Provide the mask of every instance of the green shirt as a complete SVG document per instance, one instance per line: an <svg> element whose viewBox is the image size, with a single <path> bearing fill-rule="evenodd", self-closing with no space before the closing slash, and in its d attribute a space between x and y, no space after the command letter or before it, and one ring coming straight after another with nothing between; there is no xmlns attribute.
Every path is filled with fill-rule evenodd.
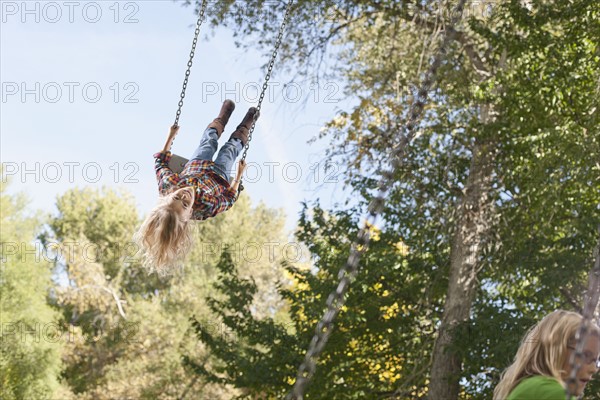
<svg viewBox="0 0 600 400"><path fill-rule="evenodd" d="M522 380L510 393L506 400L566 400L566 393L565 389L556 379L545 376L534 376Z"/></svg>

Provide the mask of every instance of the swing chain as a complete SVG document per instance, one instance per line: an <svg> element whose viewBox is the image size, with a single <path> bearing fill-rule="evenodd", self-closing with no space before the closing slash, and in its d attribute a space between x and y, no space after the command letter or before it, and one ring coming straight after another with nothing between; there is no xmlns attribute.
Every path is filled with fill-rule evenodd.
<svg viewBox="0 0 600 400"><path fill-rule="evenodd" d="M571 395L577 395L570 392L570 388L577 384L577 374L582 365L576 362L577 359L583 360L583 349L590 327L594 323L592 322L600 297L600 224L598 228L599 239L594 251L595 255L595 262L593 267L589 274L588 281L588 290L585 297L584 306L582 313L583 318L574 338L576 342L575 351L572 353L569 361L571 372L566 384L566 398L571 400Z"/></svg>
<svg viewBox="0 0 600 400"><path fill-rule="evenodd" d="M208 0L202 0L198 16L196 23L194 36L188 62L183 83L175 119L173 126L178 126L179 120L181 113L186 92L189 77L191 73L191 68L193 63L193 59L195 54L195 50L200 32L200 28L205 18L205 14L208 2ZM172 141L171 144L172 147Z"/></svg>
<svg viewBox="0 0 600 400"><path fill-rule="evenodd" d="M273 68L278 52L278 50L282 42L283 35L290 15L293 4L293 0L289 0L289 1L286 7L286 11L276 39L273 52L267 68L267 73L264 80L256 109L258 109L254 116L249 132L248 140L245 146L241 161L245 161L255 127L258 115L259 115L268 85L268 81L270 80ZM241 178L237 197L244 190L243 179Z"/></svg>
<svg viewBox="0 0 600 400"><path fill-rule="evenodd" d="M249 131L249 136L248 141L244 148L244 152L241 159L245 161L252 137L252 134L255 128L257 117L259 115L268 85L272 72L279 48L282 42L284 32L287 25L293 4L293 0L289 0L289 1L286 7L286 11L275 42L274 48L267 70L265 78L256 108L257 112L255 113L253 122Z"/></svg>
<svg viewBox="0 0 600 400"><path fill-rule="evenodd" d="M338 277L339 281L336 290L329 295L326 302L327 309L318 323L303 362L299 367L296 379L292 389L284 399L289 400L295 399L302 400L307 387L315 372L317 360L334 328L334 321L345 302L345 296L350 284L358 273L360 256L368 249L370 238L370 229L375 226L376 219L383 209L386 195L393 182L396 171L403 162L406 148L415 136L415 128L420 118L431 87L448 45L457 32L453 29L446 29L442 44L423 80L417 96L410 106L407 123L405 125L406 134L402 134L398 144L393 147L391 160L392 170L384 171L378 185L378 195L369 203L368 214L351 247L350 254L344 266L339 270ZM466 0L460 0L452 14L450 26L455 26L461 18Z"/></svg>

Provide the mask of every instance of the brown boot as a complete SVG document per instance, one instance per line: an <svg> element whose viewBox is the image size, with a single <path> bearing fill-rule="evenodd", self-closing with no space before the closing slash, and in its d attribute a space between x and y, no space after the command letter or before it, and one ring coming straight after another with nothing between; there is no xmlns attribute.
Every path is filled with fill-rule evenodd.
<svg viewBox="0 0 600 400"><path fill-rule="evenodd" d="M208 126L208 128L216 128L218 137L220 137L225 127L228 122L231 115L235 108L235 103L231 100L225 100L222 106L218 117L213 120Z"/></svg>
<svg viewBox="0 0 600 400"><path fill-rule="evenodd" d="M231 136L231 138L236 138L240 140L245 147L248 142L249 136L249 131L254 121L258 119L259 115L257 110L255 107L251 107L248 111L241 123L238 125L236 129Z"/></svg>

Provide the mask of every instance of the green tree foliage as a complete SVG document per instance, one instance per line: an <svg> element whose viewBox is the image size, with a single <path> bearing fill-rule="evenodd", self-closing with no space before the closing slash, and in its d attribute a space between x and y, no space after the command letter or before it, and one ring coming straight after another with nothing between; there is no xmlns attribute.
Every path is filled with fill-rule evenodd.
<svg viewBox="0 0 600 400"><path fill-rule="evenodd" d="M7 400L52 398L65 396L69 394L60 384L59 379L62 365L61 361L62 345L60 340L62 332L58 324L59 316L46 302L51 281L51 265L47 255L42 252L36 237L41 227L39 215L33 215L27 211L27 201L24 196L6 194L7 182L3 174L0 186L0 241L1 245L0 308L2 331L0 350L0 397Z"/></svg>
<svg viewBox="0 0 600 400"><path fill-rule="evenodd" d="M320 269L311 271L307 266L285 265L289 282L281 287L281 295L289 305L290 323L280 323L268 318L256 319L249 310L256 286L251 280L240 278L235 270L235 263L226 251L218 267L222 275L217 286L224 296L210 301L211 308L220 318L230 334L226 336L216 333L199 320L194 324L199 338L221 361L210 368L187 359L198 373L215 382L231 384L243 390L243 397L265 396L269 398L282 398L294 381L299 363L313 334L316 322L322 316L324 299L335 287L337 267L345 261L349 247L348 235L356 232L356 219L348 212L328 213L317 207L303 211L298 239L306 243ZM418 276L423 273L410 260L408 247L394 235L384 234L373 227L373 247L363 261L363 274L351 292L313 382L308 398L376 398L396 395L401 397L422 394L425 386L423 372L428 366L426 348L430 345L419 337L425 332L433 332L431 320L422 313L425 303L414 305L414 300L424 293ZM387 274L387 267L395 273ZM408 374L412 378L402 380Z"/></svg>
<svg viewBox="0 0 600 400"><path fill-rule="evenodd" d="M227 399L237 394L234 388L200 379L191 369L182 366L181 357L185 354L208 365L212 362L211 354L189 335L190 315L196 315L215 329L221 328L206 304L206 297L213 292L212 285L216 277L216 265L221 249L227 245L235 249L235 257L245 264L244 276L253 278L259 287L252 306L254 315L267 315L278 318L279 301L274 283L280 272L278 266L283 257L282 245L287 243L283 230L284 215L279 211L269 209L262 205L252 207L248 198L243 195L231 210L215 218L194 225L195 245L182 270L164 280L147 274L141 267L131 239L140 222L132 197L124 192L86 188L70 190L57 199L58 212L50 222L50 231L45 239L49 247L60 249L61 257L56 268L64 283L55 287L55 305L63 314L62 325L72 333L65 356L64 377L80 399L134 398L139 399L168 399L197 398L198 392L207 398Z"/></svg>
<svg viewBox="0 0 600 400"><path fill-rule="evenodd" d="M486 195L494 201L494 211L489 222L493 228L480 240L484 245L477 256L479 286L470 311L470 321L457 329L450 351L460 355L459 375L447 378L461 380L461 398L488 399L501 371L508 365L526 328L555 308L580 308L598 222L599 130L597 107L600 77L598 45L600 41L598 6L591 0L568 1L494 2L491 11L481 2L471 2L440 72L416 140L412 143L384 211L380 241L373 244L338 322L338 328L320 363L311 396L362 397L366 378L346 367L348 361L336 347L345 337L361 337L361 324L351 317L367 309L371 314L393 300L407 316L393 320L394 344L393 350L400 358L394 371L379 367L388 374L401 370L392 384L370 379L369 395L419 397L426 395L433 344L444 310L452 246L476 146L486 144L492 166L492 185ZM370 200L380 169L388 163L387 150L397 141L414 89L437 46L442 24L437 3L405 2L297 2L282 60L310 78L309 61L319 61L328 45L337 46L332 53L340 61L328 72L346 78L348 95L359 97L355 109L341 111L322 134L333 139L329 157L343 165L350 165L346 181L365 202ZM356 218L321 218L322 212L301 218L300 227L318 270L316 282L308 271L299 271L297 287L306 284L308 298L288 298L295 327L308 344L309 330L298 329L300 316L296 311L322 307L344 260ZM257 43L268 51L277 28L277 19L264 18L263 2L250 3L221 2L214 8L216 19L241 26L237 31L247 36L259 32ZM286 356L281 363L253 367L243 382L259 393L282 394L282 376L294 376ZM371 360L379 360L386 353L370 343L352 361L366 369ZM379 275L392 282L393 297L357 294L363 282L368 291L377 289ZM404 243L403 257L385 258L396 243ZM287 371L270 383L264 371L273 369ZM412 355L412 340L419 342L418 361ZM321 314L321 309L306 314L314 322ZM280 14L285 4L277 2L272 11ZM385 335L382 327L374 324L375 334ZM347 215L360 215L360 209L352 209ZM301 354L305 348L286 345ZM599 390L591 384L588 393ZM328 214L344 215L340 210Z"/></svg>
<svg viewBox="0 0 600 400"><path fill-rule="evenodd" d="M552 309L559 308L580 310L587 285L587 274L593 263L592 250L597 240L600 167L596 160L600 159L600 130L597 109L599 104L600 60L598 45L600 34L600 14L592 1L537 3L532 11L513 2L508 5L502 21L494 31L481 27L476 28L495 46L504 45L509 51L510 67L494 78L490 85L504 88L501 94L482 89L482 95L492 97L503 117L498 130L502 145L498 160L499 185L502 189L501 221L496 232L496 246L489 258L489 267L483 270L482 281L495 284L495 290L482 290L476 309L476 324L492 341L493 345L480 337L470 354L490 354L483 357L499 362L495 369L486 369L483 362L478 370L488 372L477 377L473 368L470 375L480 386L495 381L502 366L508 364L519 337L529 325ZM510 333L511 342L493 332L497 330L496 323ZM587 389L587 394L598 393L600 385L594 381ZM482 345L492 350L482 353ZM515 327L514 321L521 319L522 323Z"/></svg>

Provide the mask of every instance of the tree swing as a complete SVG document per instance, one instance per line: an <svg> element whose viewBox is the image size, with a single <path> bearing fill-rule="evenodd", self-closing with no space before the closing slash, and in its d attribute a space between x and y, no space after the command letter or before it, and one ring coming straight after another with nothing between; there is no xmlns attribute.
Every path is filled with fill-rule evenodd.
<svg viewBox="0 0 600 400"><path fill-rule="evenodd" d="M272 71L289 17L293 4L293 0L289 0L275 43L273 51L269 62L259 98L256 108L258 112L254 114L254 119L250 128L248 142L244 147L244 151L241 160L245 161L255 127L257 117L260 112L265 94L268 87L268 82L271 77ZM192 45L188 60L177 110L173 126L179 126L179 118L180 118L192 65L201 25L204 21L208 0L202 0L196 23ZM184 168L188 161L186 158L173 153L168 165L171 170L176 173L180 173ZM240 182L240 193L244 188L243 183ZM169 149L172 147L173 142L172 140Z"/></svg>

